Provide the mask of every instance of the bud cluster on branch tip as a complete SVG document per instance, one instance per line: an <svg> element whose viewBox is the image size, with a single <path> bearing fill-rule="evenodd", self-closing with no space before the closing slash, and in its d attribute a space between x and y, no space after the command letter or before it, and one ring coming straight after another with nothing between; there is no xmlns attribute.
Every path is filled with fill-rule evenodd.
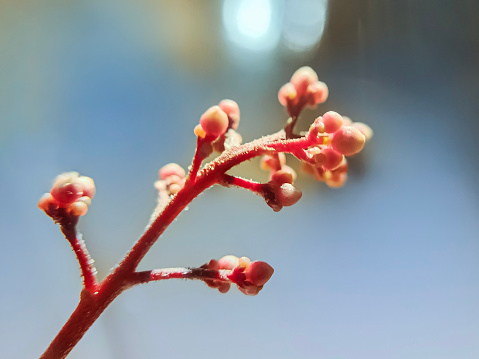
<svg viewBox="0 0 479 359"><path fill-rule="evenodd" d="M159 190L165 190L169 195L173 195L179 192L179 191L183 186L185 182L186 173L184 169L179 165L175 163L169 163L161 168L159 171L159 178L160 180L155 183L155 187Z"/></svg>
<svg viewBox="0 0 479 359"><path fill-rule="evenodd" d="M67 172L58 176L55 181L50 192L43 195L38 203L38 207L44 211L49 215L53 215L59 208L66 210L67 213L74 216L82 216L86 214L91 201L95 194L95 185L92 178L84 176L79 176L78 172Z"/></svg>
<svg viewBox="0 0 479 359"><path fill-rule="evenodd" d="M290 81L281 87L278 93L278 101L284 106L290 108L299 104L315 109L318 104L325 102L328 96L328 87L324 82L318 81L318 77L316 73L312 68L306 66L298 69L292 76Z"/></svg>
<svg viewBox="0 0 479 359"><path fill-rule="evenodd" d="M208 141L213 141L226 133L229 128L235 130L238 128L240 117L239 107L235 101L227 99L223 99L220 103L207 109L200 119L200 124L196 126L194 131L197 137L202 138Z"/></svg>
<svg viewBox="0 0 479 359"><path fill-rule="evenodd" d="M212 260L201 268L216 270L224 270L230 272L225 276L230 282L236 284L240 291L247 295L257 295L273 274L274 270L270 265L265 262L259 261L252 261L247 257L241 257L239 258L233 255L229 255L222 257L219 261L215 260ZM209 287L216 288L222 293L226 293L230 288L230 283L218 280L205 279L204 281Z"/></svg>
<svg viewBox="0 0 479 359"><path fill-rule="evenodd" d="M373 135L371 128L363 123L357 122L352 122L348 117L343 117L339 114L330 110L315 120L310 130L310 135L314 129L317 133L318 131L323 143L306 150L306 159L303 159L303 169L314 176L317 180L324 181L329 187L340 187L346 182L348 166L347 161L345 156L350 156L359 153L363 148L365 144Z"/></svg>

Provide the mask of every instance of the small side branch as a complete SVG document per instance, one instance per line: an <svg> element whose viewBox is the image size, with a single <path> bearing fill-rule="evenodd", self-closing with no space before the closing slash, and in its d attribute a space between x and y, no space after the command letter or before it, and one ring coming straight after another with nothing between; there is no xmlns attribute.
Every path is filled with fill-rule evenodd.
<svg viewBox="0 0 479 359"><path fill-rule="evenodd" d="M76 230L73 231L65 231L65 237L69 242L76 256L80 266L81 274L83 278L84 289L90 293L94 293L97 289L96 270L93 266L94 261L89 254L84 241L80 233L76 234ZM73 235L66 235L69 234L75 234Z"/></svg>
<svg viewBox="0 0 479 359"><path fill-rule="evenodd" d="M217 270L202 268L197 268L180 267L176 268L170 268L158 269L147 271L135 272L130 275L130 278L127 283L132 286L138 284L148 283L149 282L170 279L188 279L205 281L212 280L226 282L230 282L227 275L231 273L231 270Z"/></svg>
<svg viewBox="0 0 479 359"><path fill-rule="evenodd" d="M223 185L221 186L229 187L233 186L243 188L248 190L258 195L262 196L264 191L263 188L263 184L258 182L226 174L223 174L218 180L218 184Z"/></svg>

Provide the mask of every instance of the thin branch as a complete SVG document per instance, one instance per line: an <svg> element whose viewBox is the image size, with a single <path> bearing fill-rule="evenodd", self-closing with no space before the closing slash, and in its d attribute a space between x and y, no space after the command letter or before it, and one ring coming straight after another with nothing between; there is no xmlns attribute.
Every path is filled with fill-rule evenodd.
<svg viewBox="0 0 479 359"><path fill-rule="evenodd" d="M167 268L151 270L149 271L135 272L130 275L128 282L129 285L133 285L147 283L153 281L157 281L171 279L182 279L199 280L203 281L208 280L212 280L230 282L226 275L231 274L231 270L217 270L201 268L196 268L180 267L178 268Z"/></svg>

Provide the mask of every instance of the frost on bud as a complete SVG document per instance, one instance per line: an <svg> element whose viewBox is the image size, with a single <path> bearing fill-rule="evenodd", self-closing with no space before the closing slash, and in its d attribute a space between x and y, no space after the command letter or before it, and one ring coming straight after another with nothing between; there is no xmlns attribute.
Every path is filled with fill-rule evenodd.
<svg viewBox="0 0 479 359"><path fill-rule="evenodd" d="M94 196L96 191L94 181L89 177L83 176L79 176L78 172L67 172L57 176L50 192L42 196L38 203L38 207L47 213L50 217L60 218L62 215L58 213L58 209L62 209L66 210L66 213L76 216L82 216L87 213L91 200Z"/></svg>
<svg viewBox="0 0 479 359"><path fill-rule="evenodd" d="M285 108L289 104L295 104L297 101L298 97L296 89L293 85L293 84L289 82L287 83L281 87L278 93L278 99L281 105L285 106Z"/></svg>
<svg viewBox="0 0 479 359"><path fill-rule="evenodd" d="M325 113L322 117L322 121L325 127L325 132L328 133L333 133L340 129L343 124L343 120L342 116L338 113L333 111L330 111Z"/></svg>
<svg viewBox="0 0 479 359"><path fill-rule="evenodd" d="M296 90L298 96L300 97L306 94L308 87L312 84L318 81L318 77L315 71L311 67L305 66L295 71L290 80L292 84Z"/></svg>
<svg viewBox="0 0 479 359"><path fill-rule="evenodd" d="M215 139L226 132L229 123L227 114L218 106L212 106L201 116L200 120L200 124L206 135L206 137L210 137L213 139Z"/></svg>
<svg viewBox="0 0 479 359"><path fill-rule="evenodd" d="M347 156L353 155L361 151L364 146L366 140L364 135L356 127L350 126L343 126L337 131L333 135L331 143L332 147L337 151Z"/></svg>
<svg viewBox="0 0 479 359"><path fill-rule="evenodd" d="M218 105L221 110L228 116L229 122L229 127L235 130L237 129L239 124L240 118L240 112L238 104L234 101L229 99L224 99Z"/></svg>

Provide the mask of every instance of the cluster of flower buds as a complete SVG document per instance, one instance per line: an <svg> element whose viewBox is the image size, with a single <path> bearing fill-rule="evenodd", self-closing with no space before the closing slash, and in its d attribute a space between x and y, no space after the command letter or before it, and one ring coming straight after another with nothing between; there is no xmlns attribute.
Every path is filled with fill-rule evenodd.
<svg viewBox="0 0 479 359"><path fill-rule="evenodd" d="M279 102L284 106L288 108L288 113L297 115L293 109L297 106L299 112L303 106L311 108L316 108L318 104L325 102L329 94L327 85L323 82L319 81L316 72L309 67L305 66L295 71L291 78L291 80L280 88L278 95Z"/></svg>
<svg viewBox="0 0 479 359"><path fill-rule="evenodd" d="M348 164L345 156L351 156L358 153L363 149L365 142L371 138L373 133L370 127L365 124L358 122L352 122L348 117L343 117L339 114L330 110L315 120L312 127L318 130L322 138L322 144L309 148L306 152L306 157L303 161L303 168L306 172L310 173L317 179L324 182L331 187L341 187L345 182L347 178Z"/></svg>
<svg viewBox="0 0 479 359"><path fill-rule="evenodd" d="M238 257L231 255L226 255L219 260L212 260L201 268L220 271L224 271L228 273L226 276L229 282L209 279L204 280L209 287L216 288L222 293L226 293L230 288L230 283L235 283L240 291L247 295L257 295L273 274L274 270L270 265L262 261L252 261L247 257Z"/></svg>
<svg viewBox="0 0 479 359"><path fill-rule="evenodd" d="M211 107L204 112L200 119L200 123L194 129L195 135L202 141L201 157L205 158L215 150L221 153L227 146L238 145L242 142L241 136L235 131L238 127L240 119L240 112L238 104L234 101L229 99L224 99L217 105Z"/></svg>
<svg viewBox="0 0 479 359"><path fill-rule="evenodd" d="M370 127L360 122L353 122L348 118L330 110L316 119L309 131L309 136L321 138L320 143L316 143L305 151L304 155L295 154L303 163L303 169L319 180L324 182L331 187L341 187L345 182L347 178L348 164L345 156L351 156L361 151L366 141L371 138L373 133ZM291 117L289 126L285 128L288 138L295 137L292 131L297 118L304 107L309 107L313 108L327 99L328 93L327 85L318 81L318 77L314 70L309 67L302 67L295 72L289 82L281 87L278 94L279 101L287 110Z"/></svg>
<svg viewBox="0 0 479 359"><path fill-rule="evenodd" d="M155 182L155 187L160 191L165 191L169 195L173 195L177 193L183 186L185 182L186 173L184 169L179 165L175 163L169 163L161 168L159 171L159 181Z"/></svg>
<svg viewBox="0 0 479 359"><path fill-rule="evenodd" d="M58 216L58 210L63 209L68 214L74 216L82 216L86 214L91 201L95 194L95 185L93 180L89 177L81 176L76 172L67 172L58 176L55 181L50 192L51 193L45 193L38 202L38 207L51 217Z"/></svg>
<svg viewBox="0 0 479 359"><path fill-rule="evenodd" d="M276 154L263 156L260 163L261 169L269 171L269 182L263 186L264 196L267 204L275 211L280 211L283 207L293 205L298 202L302 195L302 192L294 186L294 181L297 176L295 170L286 165L286 158L284 153L274 153Z"/></svg>

